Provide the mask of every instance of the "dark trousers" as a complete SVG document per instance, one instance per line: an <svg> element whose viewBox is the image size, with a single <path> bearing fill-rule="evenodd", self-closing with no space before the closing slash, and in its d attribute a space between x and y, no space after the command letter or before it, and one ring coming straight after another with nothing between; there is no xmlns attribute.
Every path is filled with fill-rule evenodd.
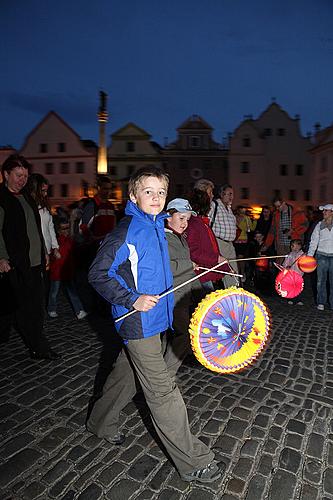
<svg viewBox="0 0 333 500"><path fill-rule="evenodd" d="M12 300L15 302L13 311L3 315L0 322L0 338L6 337L9 333L11 326L14 326L22 338L26 346L33 351L44 353L48 351L50 347L48 342L43 332L44 316L44 285L41 266L36 266L29 269L26 273L22 274L15 270L9 272L9 284Z"/></svg>

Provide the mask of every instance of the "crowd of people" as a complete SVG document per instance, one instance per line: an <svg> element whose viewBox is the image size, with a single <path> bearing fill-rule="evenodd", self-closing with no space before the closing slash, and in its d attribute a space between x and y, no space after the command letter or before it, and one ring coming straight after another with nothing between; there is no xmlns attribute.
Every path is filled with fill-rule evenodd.
<svg viewBox="0 0 333 500"><path fill-rule="evenodd" d="M87 420L87 430L115 445L123 444L125 437L119 430L120 412L136 394L138 381L144 394L157 434L183 480L188 481L212 482L219 478L221 474L212 450L191 433L185 404L175 381L177 370L190 350L188 331L191 313L202 298L216 289L242 285L260 293L272 293L275 267L265 256L278 256L277 264L300 272L296 261L304 253L317 258L317 308L322 311L328 304L333 310L333 204L320 206L318 211L297 209L280 198L274 199L272 207L264 206L258 220L243 206L233 208L233 187L228 184L217 189L209 179L200 179L186 198L176 198L166 203L169 180L167 175L156 166L139 169L130 179L128 189L129 198L124 212L117 212L109 200L112 186L108 176L99 176L97 194L92 198L83 199L67 208L60 208L52 215L47 193L49 181L39 173L29 174L30 166L23 156L12 155L2 165L3 182L0 186L0 286L7 298L1 303L0 343L8 341L12 325L18 331L29 351L31 359L55 360L60 356L50 345L43 330L45 312L53 319L58 317L57 300L60 287L66 292L77 320L82 320L91 312L112 315L115 320L131 313L116 323L117 332L123 340L123 347ZM90 291L91 304L84 304L81 295L83 285ZM187 285L172 293L164 293L187 281ZM293 303L303 306L303 297L299 296Z"/></svg>

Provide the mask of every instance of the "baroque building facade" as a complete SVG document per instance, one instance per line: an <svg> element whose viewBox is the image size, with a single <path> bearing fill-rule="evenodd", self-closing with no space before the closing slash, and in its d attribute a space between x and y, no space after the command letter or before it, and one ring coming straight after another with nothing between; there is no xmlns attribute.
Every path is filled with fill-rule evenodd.
<svg viewBox="0 0 333 500"><path fill-rule="evenodd" d="M119 129L111 135L111 144L108 149L108 169L111 179L114 183L114 198L119 200L127 198L127 184L130 177L137 169L146 166L162 166L161 148L157 143L151 140L151 135L146 131L138 126L131 122Z"/></svg>
<svg viewBox="0 0 333 500"><path fill-rule="evenodd" d="M310 153L311 143L310 138L301 136L299 124L299 117L291 118L277 103L273 102L267 108L256 120L248 115L236 129L230 139L229 148L229 181L234 189L234 205L241 205L250 206L270 204L275 196L280 196L286 201L303 206L311 204L313 195L313 172Z"/></svg>
<svg viewBox="0 0 333 500"><path fill-rule="evenodd" d="M188 191L192 189L196 181L202 178L207 178L213 181L217 187L227 182L228 172L227 151L224 146L213 139L213 129L203 118L198 115L192 115L177 128L177 139L164 147L162 151L163 161L163 166L170 176L171 181L169 191L169 198L188 196Z"/></svg>

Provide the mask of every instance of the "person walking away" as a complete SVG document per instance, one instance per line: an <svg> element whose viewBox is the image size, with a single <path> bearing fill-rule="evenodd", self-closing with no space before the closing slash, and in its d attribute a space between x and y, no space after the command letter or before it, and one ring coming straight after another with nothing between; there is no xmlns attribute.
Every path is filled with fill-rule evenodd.
<svg viewBox="0 0 333 500"><path fill-rule="evenodd" d="M48 315L52 318L58 317L57 308L57 298L61 285L65 288L69 299L76 316L79 320L83 319L87 316L77 292L74 281L75 265L74 253L75 249L75 243L70 234L70 226L68 221L60 221L58 232L59 250L60 258L51 258L50 265L50 290L47 311L48 309Z"/></svg>
<svg viewBox="0 0 333 500"><path fill-rule="evenodd" d="M38 208L35 202L25 189L29 173L30 165L24 157L16 154L8 157L2 165L2 173L3 181L0 187L0 273L8 273L8 281L13 294L14 310L1 318L0 327L0 337L8 337L12 324L17 329L29 351L31 359L39 360L44 359L52 361L60 357L51 347L43 332L44 314L44 291L43 274L45 270L46 251L42 233Z"/></svg>
<svg viewBox="0 0 333 500"><path fill-rule="evenodd" d="M128 183L129 199L126 208L126 215L112 232L106 236L91 267L89 274L90 282L102 296L112 304L114 319L134 309L136 313L116 323L119 333L124 340L124 346L104 386L102 398L97 400L87 421L87 429L114 444L121 444L126 437L119 432L120 413L136 393L135 377L139 380L151 413L153 425L164 447L184 481L213 482L222 475L214 459L214 454L207 445L191 434L186 407L178 387L169 375L163 355L161 333L172 327L173 294L160 298L163 292L172 288L173 280L163 224L168 215L162 213L168 189L168 176L158 167L146 167L135 172Z"/></svg>
<svg viewBox="0 0 333 500"><path fill-rule="evenodd" d="M220 255L218 243L209 223L208 213L210 208L210 199L208 195L205 191L195 189L190 197L190 203L197 215L190 218L187 229L184 234L189 247L191 260L196 263L198 267L210 268L226 260L224 256ZM202 286L206 293L215 290L215 286L224 276L217 272L210 272L199 278ZM219 268L219 271L225 271L230 272L230 266L226 263ZM203 273L201 269L196 269L197 274ZM234 285L238 282L235 276Z"/></svg>
<svg viewBox="0 0 333 500"><path fill-rule="evenodd" d="M317 263L317 306L318 310L323 311L327 302L327 279L329 282L329 304L332 311L333 309L333 204L327 204L319 207L319 208L323 213L323 220L317 223L312 233L308 252L306 253L310 256L315 256Z"/></svg>

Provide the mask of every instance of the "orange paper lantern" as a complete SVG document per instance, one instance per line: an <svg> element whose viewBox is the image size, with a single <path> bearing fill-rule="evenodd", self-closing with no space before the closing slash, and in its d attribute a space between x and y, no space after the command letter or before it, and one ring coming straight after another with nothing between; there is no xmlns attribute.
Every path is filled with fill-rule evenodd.
<svg viewBox="0 0 333 500"><path fill-rule="evenodd" d="M299 268L302 272L308 273L313 272L316 268L317 267L317 263L315 258L311 256L303 255L297 260L297 264Z"/></svg>
<svg viewBox="0 0 333 500"><path fill-rule="evenodd" d="M261 258L263 259L258 259L256 262L256 266L258 270L263 271L264 271L268 270L269 266L269 264L268 259L265 259Z"/></svg>

